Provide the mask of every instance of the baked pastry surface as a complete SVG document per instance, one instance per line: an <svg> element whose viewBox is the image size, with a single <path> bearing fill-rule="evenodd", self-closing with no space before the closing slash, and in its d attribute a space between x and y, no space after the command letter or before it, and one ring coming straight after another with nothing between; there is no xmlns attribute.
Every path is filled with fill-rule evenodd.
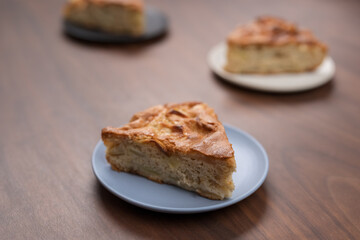
<svg viewBox="0 0 360 240"><path fill-rule="evenodd" d="M236 167L233 148L229 142L224 129L213 110L204 103L196 102L185 102L187 103L158 105L136 114L132 118L129 123L119 128L107 127L102 130L102 139L107 149L106 158L114 170L135 173L157 182L172 184L197 193L207 198L219 200L230 197L234 187L232 175Z"/></svg>
<svg viewBox="0 0 360 240"><path fill-rule="evenodd" d="M278 18L272 17L261 17L246 25L240 26L230 33L227 39L228 50L227 55L227 62L224 70L235 73L256 73L265 74L272 73L301 72L313 70L321 64L327 53L327 49L326 45L318 41L309 30L300 29L294 24Z"/></svg>
<svg viewBox="0 0 360 240"><path fill-rule="evenodd" d="M100 30L106 32L115 34L130 35L136 36L141 35L144 31L145 22L144 15L144 8L142 0L69 0L66 5L64 11L64 15L65 19L75 24L92 29Z"/></svg>

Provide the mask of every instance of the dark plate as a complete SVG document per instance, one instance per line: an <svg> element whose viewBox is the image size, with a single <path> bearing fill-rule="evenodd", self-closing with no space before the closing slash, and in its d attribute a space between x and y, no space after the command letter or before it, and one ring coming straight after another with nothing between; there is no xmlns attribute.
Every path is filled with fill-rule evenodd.
<svg viewBox="0 0 360 240"><path fill-rule="evenodd" d="M64 20L63 24L65 33L70 36L78 39L92 42L103 43L134 43L138 42L147 41L161 36L166 33L168 24L166 16L163 13L156 9L151 7L145 8L145 16L146 20L145 33L142 35L135 37L127 35L118 35L104 32L97 30L85 28L81 26L72 23L66 20Z"/></svg>

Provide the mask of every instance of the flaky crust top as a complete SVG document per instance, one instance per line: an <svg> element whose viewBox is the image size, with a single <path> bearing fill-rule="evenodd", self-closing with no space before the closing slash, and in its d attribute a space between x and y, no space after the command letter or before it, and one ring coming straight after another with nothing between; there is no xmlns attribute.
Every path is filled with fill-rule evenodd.
<svg viewBox="0 0 360 240"><path fill-rule="evenodd" d="M88 5L89 4L93 4L98 6L111 5L120 5L136 11L143 11L144 7L144 5L143 0L69 0L67 5L65 9L65 16L66 14L66 8L77 7L83 7Z"/></svg>
<svg viewBox="0 0 360 240"><path fill-rule="evenodd" d="M164 153L169 154L173 152L178 151L185 153L195 152L203 154L210 157L219 158L229 158L234 156L234 152L231 145L228 140L223 126L218 120L217 116L212 108L205 104L200 102L185 102L187 103L158 105L136 114L132 118L129 123L120 128L107 127L102 130L102 137L103 141L126 137L138 142L154 142Z"/></svg>
<svg viewBox="0 0 360 240"><path fill-rule="evenodd" d="M252 45L283 45L291 43L298 44L310 44L319 46L325 50L327 49L326 45L318 41L309 30L303 29L299 29L296 24L291 23L279 18L273 17L259 17L254 21L250 23L237 27L234 31L230 33L227 39L228 43L231 44L243 46Z"/></svg>

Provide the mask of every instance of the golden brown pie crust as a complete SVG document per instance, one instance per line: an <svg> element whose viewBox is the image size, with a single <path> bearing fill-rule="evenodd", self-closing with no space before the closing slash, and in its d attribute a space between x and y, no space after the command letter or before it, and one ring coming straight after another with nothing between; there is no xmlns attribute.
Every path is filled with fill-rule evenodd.
<svg viewBox="0 0 360 240"><path fill-rule="evenodd" d="M90 3L94 5L100 6L100 7L104 5L120 5L128 8L134 10L139 11L143 11L144 7L144 4L142 0L70 0L71 4L68 4L68 6L65 10L66 13L67 9L68 8L69 8L73 5L77 5L75 4L82 5L86 5Z"/></svg>
<svg viewBox="0 0 360 240"><path fill-rule="evenodd" d="M117 138L128 138L138 142L149 143L155 143L165 154L170 155L176 151L186 154L189 153L200 153L210 158L223 159L232 159L231 165L235 165L234 158L234 152L231 145L228 140L223 126L218 120L217 116L212 108L205 104L200 102L185 102L187 103L159 105L138 113L133 116L129 123L124 126L119 128L109 127L102 129L102 139L105 141L110 138L113 142Z"/></svg>
<svg viewBox="0 0 360 240"><path fill-rule="evenodd" d="M318 45L326 51L327 48L325 44L317 40L313 35L311 31L304 29L298 28L296 24L291 23L279 18L265 16L267 17L259 17L254 21L250 23L240 26L230 33L227 39L228 44L232 44L241 46L256 45L263 45L276 46L289 44L293 43L297 44L301 44Z"/></svg>

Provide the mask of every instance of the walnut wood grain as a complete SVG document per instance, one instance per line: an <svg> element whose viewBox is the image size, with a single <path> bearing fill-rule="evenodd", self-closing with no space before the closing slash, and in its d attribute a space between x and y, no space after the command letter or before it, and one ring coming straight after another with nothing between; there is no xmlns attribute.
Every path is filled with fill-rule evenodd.
<svg viewBox="0 0 360 240"><path fill-rule="evenodd" d="M46 0L32 1L13 0L0 2L0 239L360 239L360 80L360 54L359 1L309 1L244 1L171 1L149 0L145 2L161 9L169 16L171 29L167 37L143 44L117 45L88 44L67 38L61 32L61 11L64 1ZM134 113L160 103L188 101L202 100L214 108L221 120L249 132L263 144L270 158L270 171L264 185L250 197L233 206L213 212L191 215L180 215L161 214L137 208L122 201L100 186L92 171L90 159L94 146L100 138L100 130L107 125L117 126L127 122ZM206 64L206 54L213 45L224 39L237 23L248 21L263 13L281 16L312 29L318 38L327 43L337 68L334 81L318 89L296 94L267 94L244 89L226 83L210 72Z"/></svg>

